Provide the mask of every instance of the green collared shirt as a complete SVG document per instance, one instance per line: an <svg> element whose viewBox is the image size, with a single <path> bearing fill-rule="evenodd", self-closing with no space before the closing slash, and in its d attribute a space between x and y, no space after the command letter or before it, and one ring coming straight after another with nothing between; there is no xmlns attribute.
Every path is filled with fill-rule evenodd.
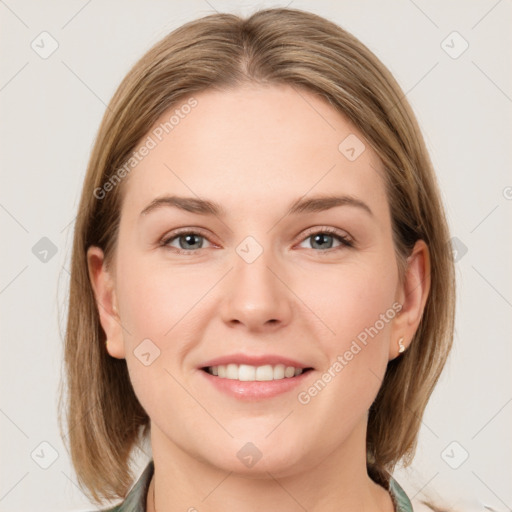
<svg viewBox="0 0 512 512"><path fill-rule="evenodd" d="M154 465L152 459L148 464L140 477L122 503L115 507L102 512L146 512L146 498L150 482L154 472ZM390 476L388 490L394 503L394 507L395 512L413 512L412 504L404 491L398 483Z"/></svg>

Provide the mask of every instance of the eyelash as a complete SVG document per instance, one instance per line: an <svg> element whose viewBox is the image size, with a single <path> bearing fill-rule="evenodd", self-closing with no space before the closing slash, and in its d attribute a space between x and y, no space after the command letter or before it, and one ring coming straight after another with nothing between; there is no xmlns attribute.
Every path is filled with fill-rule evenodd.
<svg viewBox="0 0 512 512"><path fill-rule="evenodd" d="M342 244L341 246L324 250L320 250L310 249L321 254L330 254L334 251L346 248L353 248L355 244L352 239L345 235L341 235L339 231L333 228L327 227L323 227L321 228L315 228L307 231L305 236L301 239L300 243L317 234L326 234L331 235L335 238ZM192 255L204 248L199 249L185 250L170 246L167 244L180 237L186 235L197 235L208 240L208 238L198 230L192 230L188 228L187 229L175 231L163 237L159 243L159 245L179 254L183 254Z"/></svg>

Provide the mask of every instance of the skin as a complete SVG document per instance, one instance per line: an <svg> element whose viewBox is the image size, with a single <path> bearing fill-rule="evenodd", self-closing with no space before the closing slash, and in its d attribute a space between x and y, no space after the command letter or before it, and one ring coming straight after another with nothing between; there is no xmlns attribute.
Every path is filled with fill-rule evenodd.
<svg viewBox="0 0 512 512"><path fill-rule="evenodd" d="M152 495L155 490L156 511L176 511L195 507L200 511L238 510L329 511L340 510L393 511L390 495L367 475L365 445L368 409L377 395L388 361L398 356L398 339L403 336L406 349L418 326L430 286L428 248L419 240L409 258L404 282L400 284L381 163L369 145L355 161L349 161L337 147L351 133L364 142L363 136L341 115L318 96L286 86L247 86L227 91L206 91L194 96L199 103L133 170L125 182L118 243L111 267L106 267L101 249L92 246L88 252L89 270L111 357L126 359L135 393L151 419L151 441L156 471L148 495L147 510L155 510ZM247 354L277 354L307 362L313 369L299 389L254 402L225 395L206 382L198 366L211 358L240 352ZM306 406L298 402L297 393L314 383L350 346L357 335L373 324L397 301L403 308ZM165 194L211 199L226 209L226 217L206 216L167 207L157 208L145 215L140 213L152 200ZM287 207L297 199L319 194L351 195L366 203L374 215L349 204L320 212L286 216ZM326 239L328 250L320 248L312 235L329 226L355 242L354 247L345 247L335 237ZM264 252L250 264L235 251L247 236L253 236ZM133 354L138 345L148 337L161 353L148 367ZM249 441L259 448L263 456L251 469L242 464L236 453ZM191 241L194 254L185 239L174 238L167 247L158 243L164 236L184 226L201 235ZM174 249L188 250L190 254L178 254Z"/></svg>

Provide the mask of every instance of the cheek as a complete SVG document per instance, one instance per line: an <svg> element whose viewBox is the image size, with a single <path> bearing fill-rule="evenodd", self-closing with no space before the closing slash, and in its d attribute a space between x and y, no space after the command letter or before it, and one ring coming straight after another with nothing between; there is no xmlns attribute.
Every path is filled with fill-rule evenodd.
<svg viewBox="0 0 512 512"><path fill-rule="evenodd" d="M327 336L320 339L326 339L329 347L338 350L362 333L377 324L378 331L386 332L390 326L390 320L394 311L392 307L396 291L397 277L396 269L391 260L390 264L385 265L369 261L364 264L359 263L348 266L341 266L337 269L330 268L329 273L322 277L317 273L314 280L307 277L302 278L305 285L303 294L308 288L307 304L323 321L329 332ZM388 313L383 322L382 317Z"/></svg>
<svg viewBox="0 0 512 512"><path fill-rule="evenodd" d="M298 391L297 401L321 423L326 416L330 418L329 427L316 426L320 430L327 427L333 440L348 434L367 412L377 395L387 368L389 348L389 331L396 313L393 307L396 275L391 266L384 275L382 267L370 265L366 267L360 266L334 273L331 279L330 292L323 298L318 293L318 300L315 304L319 315L330 330L327 334L317 335L317 339L325 358L323 368L318 368L317 379Z"/></svg>
<svg viewBox="0 0 512 512"><path fill-rule="evenodd" d="M179 399L183 393L181 388L170 375L176 375L176 367L182 359L182 355L190 344L184 329L194 320L195 306L210 284L201 283L200 277L189 269L171 268L168 262L155 262L153 258L132 256L119 263L117 291L119 296L119 307L122 315L126 362L134 390L140 402L152 418L158 418L161 405L165 403L172 412L176 406L176 414L182 405ZM171 402L167 401L169 396L176 397Z"/></svg>
<svg viewBox="0 0 512 512"><path fill-rule="evenodd" d="M364 340L364 334L371 330L373 337L380 337L385 334L390 325L389 320L391 319L389 313L393 311L392 306L395 293L394 283L383 278L368 274L360 276L353 274L346 283L345 292L339 297L336 320L336 327L344 341L356 339ZM379 333L375 332L375 327Z"/></svg>
<svg viewBox="0 0 512 512"><path fill-rule="evenodd" d="M184 317L190 313L210 285L204 281L198 273L193 271L189 268L171 268L167 265L147 259L141 258L136 261L135 257L131 262L127 261L125 266L120 265L119 272L120 279L118 285L119 301L126 319L125 324L135 343L138 338L154 338L162 341Z"/></svg>
<svg viewBox="0 0 512 512"><path fill-rule="evenodd" d="M309 400L316 401L315 407L321 408L327 404L336 404L332 411L335 416L339 416L341 421L348 421L347 411L352 411L354 419L368 409L376 397L386 370L389 356L390 330L397 311L393 307L398 276L392 253L386 258L376 256L350 266L342 267L332 272L328 291L322 299L318 293L317 309L321 318L330 328L329 333L317 337L325 356L325 365L319 373L320 382L312 389L304 390L303 403ZM312 398L322 394L322 399Z"/></svg>

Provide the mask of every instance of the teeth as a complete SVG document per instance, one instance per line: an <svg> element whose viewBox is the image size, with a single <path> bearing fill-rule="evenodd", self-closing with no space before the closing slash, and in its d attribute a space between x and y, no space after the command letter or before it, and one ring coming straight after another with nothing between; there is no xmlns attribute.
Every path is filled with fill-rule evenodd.
<svg viewBox="0 0 512 512"><path fill-rule="evenodd" d="M264 365L259 367L243 364L240 365L234 364L207 367L207 371L212 375L233 380L246 381L263 381L280 380L285 378L289 378L300 375L304 369L290 366L286 366L282 364L274 365Z"/></svg>
<svg viewBox="0 0 512 512"><path fill-rule="evenodd" d="M252 381L256 380L256 367L248 365L240 365L238 369L238 377L234 377L241 381ZM211 368L214 369L215 367Z"/></svg>
<svg viewBox="0 0 512 512"><path fill-rule="evenodd" d="M293 367L286 367L284 373L286 378L289 378L294 376L295 374L295 368Z"/></svg>
<svg viewBox="0 0 512 512"><path fill-rule="evenodd" d="M273 376L274 380L276 380L283 379L285 375L285 366L281 364L277 365L276 365L273 370Z"/></svg>
<svg viewBox="0 0 512 512"><path fill-rule="evenodd" d="M256 379L254 380L261 381L268 381L273 380L273 369L271 365L267 365L263 366L260 366L256 368Z"/></svg>
<svg viewBox="0 0 512 512"><path fill-rule="evenodd" d="M228 364L226 367L226 371L225 378L238 380L238 373L239 375L238 369L238 365L234 364Z"/></svg>

